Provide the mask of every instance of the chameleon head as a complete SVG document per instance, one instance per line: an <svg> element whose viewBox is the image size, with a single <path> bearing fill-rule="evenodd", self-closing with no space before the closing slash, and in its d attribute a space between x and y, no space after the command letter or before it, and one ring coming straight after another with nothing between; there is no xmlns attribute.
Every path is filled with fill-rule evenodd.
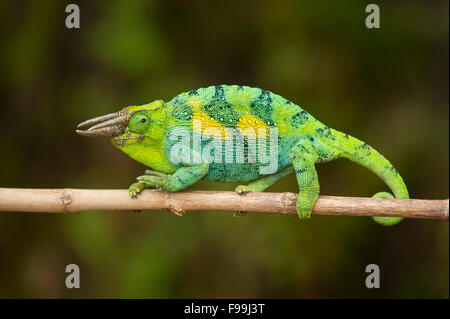
<svg viewBox="0 0 450 319"><path fill-rule="evenodd" d="M78 128L84 127L90 125L94 125L86 130L75 130L78 134L86 136L107 136L111 137L111 142L116 146L121 149L125 148L132 145L140 143L151 138L152 131L151 129L155 120L153 116L156 110L160 109L164 102L160 100L158 100L148 104L137 106L128 106L117 112L93 118L78 124Z"/></svg>

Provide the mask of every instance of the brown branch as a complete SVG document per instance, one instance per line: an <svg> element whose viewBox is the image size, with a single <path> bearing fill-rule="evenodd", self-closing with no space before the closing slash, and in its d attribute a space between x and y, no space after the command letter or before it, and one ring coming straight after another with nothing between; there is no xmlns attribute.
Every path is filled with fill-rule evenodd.
<svg viewBox="0 0 450 319"><path fill-rule="evenodd" d="M298 194L290 193L249 193L243 196L231 191L185 191L174 193L168 193L157 190L146 190L135 199L130 198L127 190L96 190L74 189L34 189L0 188L0 212L36 212L59 213L76 213L88 210L167 210L180 216L189 210L238 211L281 214L289 216L296 216L295 205ZM448 221L449 211L449 200L385 199L324 196L320 196L313 210L313 214L322 215L355 216L377 216L434 219Z"/></svg>

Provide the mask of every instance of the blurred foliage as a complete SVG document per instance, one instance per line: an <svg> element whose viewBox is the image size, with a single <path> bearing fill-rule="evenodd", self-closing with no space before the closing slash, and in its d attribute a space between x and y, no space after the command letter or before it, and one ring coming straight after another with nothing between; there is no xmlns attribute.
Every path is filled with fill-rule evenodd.
<svg viewBox="0 0 450 319"><path fill-rule="evenodd" d="M303 106L324 123L362 139L386 155L404 177L412 198L448 198L449 131L448 102L448 1L385 1L381 3L381 29L367 29L364 24L368 2L353 0L341 5L331 1L78 1L81 11L81 29L65 29L65 6L70 2L48 1L0 1L0 85L1 187L77 188L126 188L144 168L113 147L107 140L81 137L74 132L76 124L86 119L114 111L131 104L141 104L157 99L167 100L186 90L218 84L243 84L271 90ZM165 212L88 212L74 216L2 213L0 219L0 297L130 297L134 298L227 297L449 297L449 223L409 219L392 228L381 227L368 218L314 216L307 222L281 216L252 214L236 219L228 213L192 212L180 218ZM368 196L387 187L366 169L344 160L318 166L323 195ZM81 289L69 290L64 287L65 265L77 263L81 269ZM365 289L365 265L377 263L381 269L381 289ZM292 175L272 187L268 191L297 191L296 179ZM193 189L233 189L235 185L200 182Z"/></svg>

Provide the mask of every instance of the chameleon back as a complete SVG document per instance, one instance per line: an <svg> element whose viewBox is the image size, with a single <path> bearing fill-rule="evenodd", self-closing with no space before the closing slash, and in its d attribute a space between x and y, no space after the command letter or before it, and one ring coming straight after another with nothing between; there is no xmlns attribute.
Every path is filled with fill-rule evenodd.
<svg viewBox="0 0 450 319"><path fill-rule="evenodd" d="M191 91L178 95L166 104L167 111L171 119L167 132L169 136L174 128L185 128L192 136L190 147L193 148L193 139L201 137L201 151L211 147L211 142L216 143L214 150L214 155L219 156L221 160L211 161L209 172L205 179L227 182L246 182L262 177L261 167L267 167L267 172L272 174L289 165L289 150L297 143L300 136L309 131L314 125L316 120L299 106L276 94L257 88L233 85L220 85ZM166 151L168 155L176 141L166 136ZM262 140L252 138L252 131L254 137L258 136L258 132L265 132L266 139ZM244 160L240 162L238 154L240 148L243 149ZM269 160L262 158L265 152L269 156ZM203 139L210 135L212 139Z"/></svg>

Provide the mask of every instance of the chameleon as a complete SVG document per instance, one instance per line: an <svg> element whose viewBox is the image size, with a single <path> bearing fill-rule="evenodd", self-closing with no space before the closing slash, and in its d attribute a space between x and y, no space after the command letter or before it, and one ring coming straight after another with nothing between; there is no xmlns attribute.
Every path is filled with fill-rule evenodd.
<svg viewBox="0 0 450 319"><path fill-rule="evenodd" d="M320 186L315 165L340 158L346 158L367 168L379 176L392 191L396 198L409 198L405 183L393 165L379 152L363 141L329 127L318 120L300 106L281 96L263 89L239 85L217 85L181 93L167 102L156 100L148 104L127 106L117 112L97 117L80 123L77 128L92 126L88 129L76 129L77 133L86 136L109 136L113 145L135 160L150 168L129 187L129 195L134 198L145 189L154 188L174 192L187 188L202 179L218 182L232 182L241 184L234 190L241 195L251 192L262 192L281 178L295 173L299 189L296 210L299 218L308 219L319 196ZM403 219L399 217L372 217L377 223L387 226L396 224ZM372 197L381 198L395 198L392 194L380 191ZM272 160L269 166L267 158Z"/></svg>

